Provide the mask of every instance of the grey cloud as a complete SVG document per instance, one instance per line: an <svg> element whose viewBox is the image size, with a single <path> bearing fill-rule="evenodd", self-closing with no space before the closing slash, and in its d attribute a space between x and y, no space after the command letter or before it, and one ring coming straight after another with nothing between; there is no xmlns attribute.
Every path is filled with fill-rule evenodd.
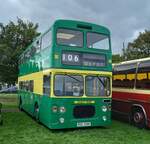
<svg viewBox="0 0 150 144"><path fill-rule="evenodd" d="M149 20L150 22L150 1L148 0L139 1L135 0L125 0L127 1L119 0L63 0L59 0L61 1L53 0L15 0L6 0L4 1L0 0L3 3L0 6L0 22L6 23L10 20L16 20L17 16L22 18L27 19L39 24L39 30L43 32L45 30L57 19L72 19L86 21L98 24L107 26L111 30L112 36L112 47L114 53L120 53L122 48L122 44L125 40L125 42L132 41L134 37L136 32L146 29L150 29Z"/></svg>

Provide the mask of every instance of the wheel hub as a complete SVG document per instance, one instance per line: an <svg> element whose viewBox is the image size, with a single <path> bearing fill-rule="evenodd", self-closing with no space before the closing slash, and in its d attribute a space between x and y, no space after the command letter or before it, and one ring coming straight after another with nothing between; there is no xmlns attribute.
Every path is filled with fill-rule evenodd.
<svg viewBox="0 0 150 144"><path fill-rule="evenodd" d="M137 112L134 114L134 121L137 123L141 122L143 119L143 115L141 113Z"/></svg>

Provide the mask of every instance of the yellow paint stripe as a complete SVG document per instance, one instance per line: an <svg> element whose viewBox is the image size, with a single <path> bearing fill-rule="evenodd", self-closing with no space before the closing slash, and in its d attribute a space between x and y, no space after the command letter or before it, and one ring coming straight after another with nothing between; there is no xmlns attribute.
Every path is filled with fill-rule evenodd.
<svg viewBox="0 0 150 144"><path fill-rule="evenodd" d="M125 74L117 74L119 75L114 75L113 78L113 80L124 80L125 78Z"/></svg>
<svg viewBox="0 0 150 144"><path fill-rule="evenodd" d="M112 77L112 72L105 72L93 71L77 70L55 69L48 69L46 70L34 73L19 77L18 79L18 83L19 81L34 80L34 87L33 92L37 94L43 95L43 75L47 75L51 73L51 94L49 94L53 97L57 97L55 96L54 95L54 77L52 77L56 74L69 74L67 73L74 74L80 74L84 76L87 75L99 75ZM69 98L67 95L66 98ZM111 84L112 86L112 82L111 80ZM86 97L85 95L82 97ZM110 96L111 98L111 95ZM94 99L94 96L93 97Z"/></svg>
<svg viewBox="0 0 150 144"><path fill-rule="evenodd" d="M139 73L138 72L137 77L138 80L147 79L147 74L145 73Z"/></svg>
<svg viewBox="0 0 150 144"><path fill-rule="evenodd" d="M128 80L132 80L135 79L135 74L127 74L127 78Z"/></svg>
<svg viewBox="0 0 150 144"><path fill-rule="evenodd" d="M148 79L150 79L150 73L148 73Z"/></svg>

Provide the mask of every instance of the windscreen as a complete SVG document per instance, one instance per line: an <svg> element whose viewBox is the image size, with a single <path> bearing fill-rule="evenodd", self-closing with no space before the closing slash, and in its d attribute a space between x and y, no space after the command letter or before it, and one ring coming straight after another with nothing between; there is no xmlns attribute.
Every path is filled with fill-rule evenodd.
<svg viewBox="0 0 150 144"><path fill-rule="evenodd" d="M90 48L100 49L109 50L109 37L105 35L101 34L88 32L87 35L87 47Z"/></svg>
<svg viewBox="0 0 150 144"><path fill-rule="evenodd" d="M83 34L82 32L77 30L63 29L58 29L57 32L57 44L61 45L72 46L79 47L83 47Z"/></svg>

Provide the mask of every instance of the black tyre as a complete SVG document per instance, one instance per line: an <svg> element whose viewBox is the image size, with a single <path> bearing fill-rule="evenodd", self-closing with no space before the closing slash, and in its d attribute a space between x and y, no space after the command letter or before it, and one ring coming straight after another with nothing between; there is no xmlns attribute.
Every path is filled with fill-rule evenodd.
<svg viewBox="0 0 150 144"><path fill-rule="evenodd" d="M146 127L146 120L143 110L139 108L135 109L134 109L132 113L132 123L137 127L141 129Z"/></svg>
<svg viewBox="0 0 150 144"><path fill-rule="evenodd" d="M34 115L33 115L35 120L38 122L39 122L39 108L38 104L35 104L34 111Z"/></svg>

